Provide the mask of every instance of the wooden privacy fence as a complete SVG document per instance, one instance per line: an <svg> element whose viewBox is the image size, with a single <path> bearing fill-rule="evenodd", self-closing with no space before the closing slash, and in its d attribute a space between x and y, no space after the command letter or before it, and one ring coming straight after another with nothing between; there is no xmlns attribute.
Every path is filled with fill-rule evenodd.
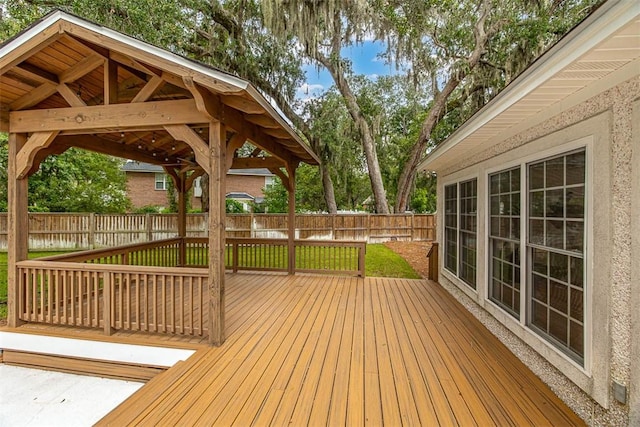
<svg viewBox="0 0 640 427"><path fill-rule="evenodd" d="M29 248L33 250L69 250L119 246L177 237L177 214L142 214L102 215L79 213L29 213ZM435 240L435 215L394 214L390 215L344 214L335 215L323 214L297 214L296 219L296 240L356 240L374 243L392 240ZM284 214L228 214L226 218L226 234L228 238L273 238L280 239L288 237L288 216ZM187 237L208 237L208 219L206 214L189 214L187 218ZM0 213L0 250L7 250L7 213Z"/></svg>

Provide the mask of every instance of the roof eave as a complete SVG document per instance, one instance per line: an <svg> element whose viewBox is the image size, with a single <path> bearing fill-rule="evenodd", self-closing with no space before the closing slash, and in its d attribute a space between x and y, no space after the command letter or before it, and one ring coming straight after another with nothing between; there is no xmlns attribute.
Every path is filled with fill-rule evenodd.
<svg viewBox="0 0 640 427"><path fill-rule="evenodd" d="M601 6L576 27L541 56L520 75L487 104L464 123L443 142L427 155L426 159L420 164L419 169L423 171L437 171L442 160L450 149L454 147L493 119L498 116L536 88L609 37L618 29L629 22L631 16L637 16L640 12L640 2L617 0L609 0ZM493 140L494 144L500 143L501 139Z"/></svg>

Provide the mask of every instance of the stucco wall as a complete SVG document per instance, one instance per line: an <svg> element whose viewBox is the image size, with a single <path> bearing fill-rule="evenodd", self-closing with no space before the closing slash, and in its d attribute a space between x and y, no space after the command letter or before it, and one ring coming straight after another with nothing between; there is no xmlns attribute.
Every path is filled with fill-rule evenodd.
<svg viewBox="0 0 640 427"><path fill-rule="evenodd" d="M444 211L442 203L443 185L478 176L478 292L474 292L443 270L440 281L504 342L567 403L582 417L594 425L624 425L629 423L629 407L635 403L633 422L638 422L638 381L640 374L636 357L640 348L638 341L639 329L638 265L640 259L638 199L640 195L637 134L633 140L636 152L632 157L632 128L639 123L640 113L632 111L631 104L640 97L640 78L636 77L572 107L508 139L491 149L460 161L454 170L439 171L438 199L440 212ZM568 147L580 138L588 146L591 172L587 176L589 214L586 258L592 265L588 267L590 295L586 309L589 314L592 341L588 345L587 367L582 371L557 351L487 300L486 296L486 227L487 173L514 166L526 158L543 157L563 148L558 146L564 144ZM627 386L630 392L628 405L622 405L613 399L611 391L612 380ZM443 241L443 222L440 214L438 220L439 240ZM632 253L636 261L632 271Z"/></svg>
<svg viewBox="0 0 640 427"><path fill-rule="evenodd" d="M640 100L633 103L632 130L632 155L631 210L632 214L631 221L631 249L634 256L631 265L631 297L630 301L632 330L631 331L631 379L629 387L630 425L640 426Z"/></svg>

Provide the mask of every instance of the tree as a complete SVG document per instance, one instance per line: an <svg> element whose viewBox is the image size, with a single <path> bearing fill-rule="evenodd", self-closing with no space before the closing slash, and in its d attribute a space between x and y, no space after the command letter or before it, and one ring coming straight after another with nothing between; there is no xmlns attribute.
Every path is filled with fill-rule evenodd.
<svg viewBox="0 0 640 427"><path fill-rule="evenodd" d="M295 98L295 90L304 82L304 75L301 68L303 59L298 53L297 45L292 37L276 37L264 29L262 9L264 2L250 0L222 2L199 0L192 0L189 5L194 30L192 38L183 47L189 56L198 60L235 73L253 83L277 104L280 109L309 142L310 146L320 159L320 168L324 199L328 211L333 213L337 210L333 185L329 170L326 146L311 133L311 118L299 114L300 107Z"/></svg>
<svg viewBox="0 0 640 427"><path fill-rule="evenodd" d="M296 38L302 47L302 52L308 60L325 69L330 73L338 90L342 95L350 115L360 135L377 212L382 213L389 213L385 189L379 165L374 133L367 117L363 112L352 89L349 78L352 74L350 61L342 56L342 48L360 40L369 32L376 17L374 11L367 6L369 2L359 1L343 1L321 2L269 0L263 3L265 22L269 29L278 37L282 39Z"/></svg>
<svg viewBox="0 0 640 427"><path fill-rule="evenodd" d="M443 138L437 138L438 128L449 112L454 111L459 124L483 105L552 43L567 32L576 22L584 17L596 1L591 0L557 1L516 1L506 2L483 0L476 2L455 0L432 2L426 8L423 1L395 1L379 0L374 4L383 11L381 20L389 41L389 55L413 64L412 72L414 80L431 82L433 98L423 122L420 133L409 151L398 179L396 201L397 210L403 210L408 206L410 194L414 184L418 166L424 158L428 148L437 144Z"/></svg>
<svg viewBox="0 0 640 427"><path fill-rule="evenodd" d="M60 155L49 157L42 162L38 171L29 178L29 207L30 211L62 212L124 213L131 205L126 193L126 176L121 170L123 161L113 157L72 148ZM7 211L7 170L8 152L6 135L0 133L0 211Z"/></svg>
<svg viewBox="0 0 640 427"><path fill-rule="evenodd" d="M342 49L367 37L385 41L388 47L387 60L407 69L407 76L419 85L431 85L431 98L418 137L408 149L398 176L395 209L400 212L406 210L415 181L417 168L430 146L435 145L434 134L438 132L439 124L450 111L459 110L456 115L460 122L485 103L547 47L587 13L597 0L521 1L502 2L495 0L466 1L462 0L429 1L419 0L376 0L368 2L347 0L326 2L267 0L264 7L266 24L279 37L297 37L308 60L329 71L346 104L361 137L378 211L383 213L386 208L383 180L376 151L376 131L353 90L350 61L342 56Z"/></svg>

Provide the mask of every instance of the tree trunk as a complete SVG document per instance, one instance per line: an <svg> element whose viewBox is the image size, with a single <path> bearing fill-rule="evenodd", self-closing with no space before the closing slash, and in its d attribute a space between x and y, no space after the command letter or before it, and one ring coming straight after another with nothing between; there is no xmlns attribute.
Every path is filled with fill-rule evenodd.
<svg viewBox="0 0 640 427"><path fill-rule="evenodd" d="M498 31L503 22L498 22L486 30L485 25L487 18L491 12L491 5L488 0L484 0L480 6L480 16L474 27L475 47L466 60L466 67L460 67L452 74L442 90L437 93L429 113L424 122L416 144L412 147L409 157L402 170L398 183L396 202L396 212L401 212L407 209L410 195L415 179L418 167L424 156L431 133L443 116L448 99L461 82L479 63L490 36Z"/></svg>
<svg viewBox="0 0 640 427"><path fill-rule="evenodd" d="M325 202L326 204L328 213L333 214L337 214L337 205L335 200L335 196L333 182L330 175L327 167L321 162L320 169L322 177L322 182L324 193Z"/></svg>
<svg viewBox="0 0 640 427"><path fill-rule="evenodd" d="M202 191L201 200L202 212L209 212L209 177L207 173L204 173L201 177L200 183Z"/></svg>
<svg viewBox="0 0 640 427"><path fill-rule="evenodd" d="M344 99L347 108L360 134L367 165L377 213L388 214L389 210L385 191L375 145L375 139L371 128L362 113L355 97L343 73L341 68L328 58L317 52L316 59L319 62L330 72L337 87Z"/></svg>

